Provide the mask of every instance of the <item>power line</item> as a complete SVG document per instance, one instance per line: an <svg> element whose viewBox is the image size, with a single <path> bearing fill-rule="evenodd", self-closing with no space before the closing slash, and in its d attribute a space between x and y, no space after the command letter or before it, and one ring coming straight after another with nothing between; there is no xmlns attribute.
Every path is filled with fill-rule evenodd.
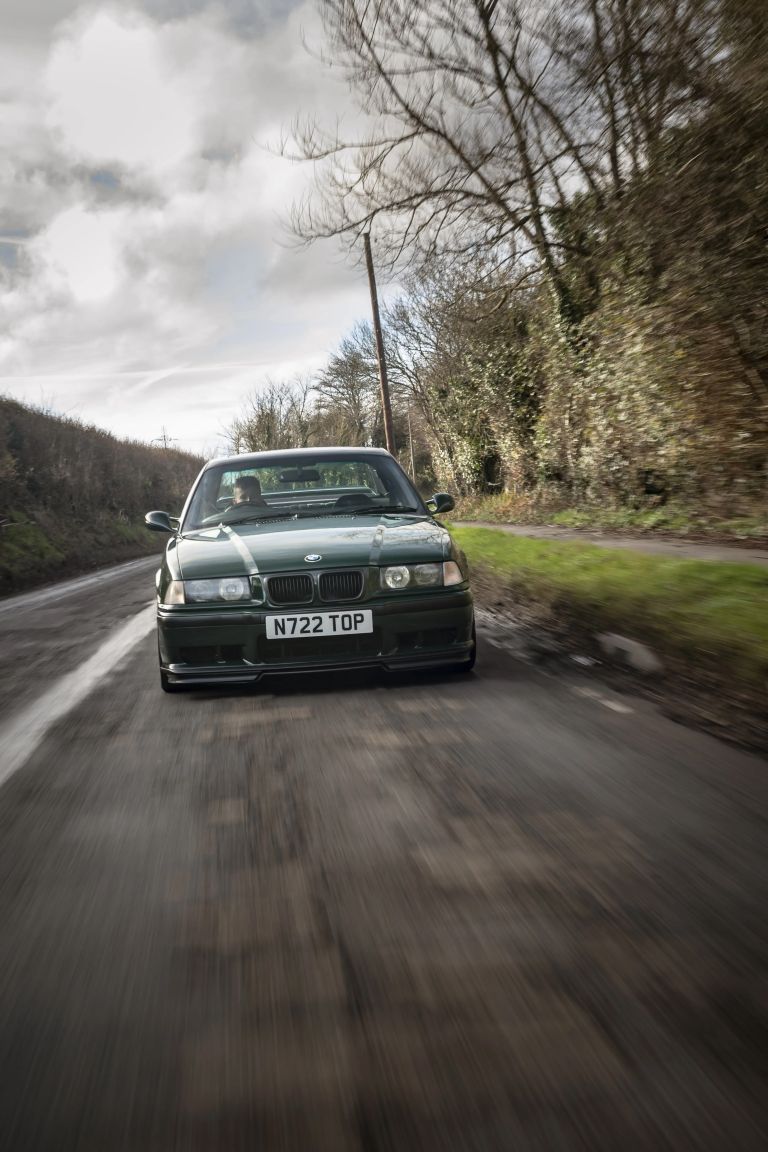
<svg viewBox="0 0 768 1152"><path fill-rule="evenodd" d="M171 445L171 444L178 443L178 440L169 436L165 425L161 429L161 435L150 442L153 443L161 443L164 449L168 449Z"/></svg>

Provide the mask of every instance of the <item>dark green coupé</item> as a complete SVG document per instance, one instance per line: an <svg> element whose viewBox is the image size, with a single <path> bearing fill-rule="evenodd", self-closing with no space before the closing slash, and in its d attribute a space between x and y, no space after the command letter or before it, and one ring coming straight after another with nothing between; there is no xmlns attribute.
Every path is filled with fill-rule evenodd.
<svg viewBox="0 0 768 1152"><path fill-rule="evenodd" d="M158 632L161 686L168 692L189 685L248 683L266 675L347 668L423 669L443 667L467 671L473 667L476 646L472 598L465 557L434 515L454 507L450 495L438 494L425 503L395 459L381 448L326 448L255 453L210 461L199 474L178 520L159 510L146 514L147 528L171 534L157 578Z"/></svg>

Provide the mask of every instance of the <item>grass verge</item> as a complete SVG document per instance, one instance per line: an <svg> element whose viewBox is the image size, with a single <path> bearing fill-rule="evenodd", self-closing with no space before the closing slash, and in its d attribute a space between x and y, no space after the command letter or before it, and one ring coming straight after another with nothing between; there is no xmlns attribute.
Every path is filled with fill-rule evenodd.
<svg viewBox="0 0 768 1152"><path fill-rule="evenodd" d="M571 630L580 636L603 631L615 631L650 645L667 662L717 673L719 679L737 678L754 689L765 688L768 677L768 572L753 565L682 560L568 542L554 542L507 535L492 529L466 527L451 529L483 586L488 580L512 602L545 621L557 631Z"/></svg>
<svg viewBox="0 0 768 1152"><path fill-rule="evenodd" d="M671 504L659 507L615 508L585 504L568 507L559 501L504 494L466 497L459 500L453 518L457 520L470 520L527 525L553 525L575 529L610 531L620 533L669 535L751 542L757 544L768 540L768 514L759 511L739 516L725 516L710 510Z"/></svg>

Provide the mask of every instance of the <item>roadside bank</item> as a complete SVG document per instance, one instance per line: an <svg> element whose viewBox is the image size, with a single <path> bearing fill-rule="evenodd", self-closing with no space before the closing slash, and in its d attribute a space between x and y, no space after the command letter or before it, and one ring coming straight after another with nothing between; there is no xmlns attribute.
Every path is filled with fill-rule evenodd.
<svg viewBox="0 0 768 1152"><path fill-rule="evenodd" d="M499 493L495 495L481 494L460 497L453 519L473 523L486 523L530 529L551 529L581 533L609 533L650 540L674 538L689 541L701 541L768 548L768 508L765 501L755 500L740 506L738 500L728 509L666 503L661 505L613 506L586 503L568 504L555 497L548 499L532 494Z"/></svg>
<svg viewBox="0 0 768 1152"><path fill-rule="evenodd" d="M677 557L595 545L518 536L493 528L463 526L451 528L470 562L477 601L489 611L512 618L528 631L532 646L545 660L551 656L578 656L588 664L624 677L683 714L747 743L768 746L768 566Z"/></svg>
<svg viewBox="0 0 768 1152"><path fill-rule="evenodd" d="M141 557L160 553L162 545L155 534L148 531L143 523L104 517L85 522L74 516L56 518L49 514L34 512L26 515L18 514L7 519L4 526L0 526L0 597L5 597Z"/></svg>

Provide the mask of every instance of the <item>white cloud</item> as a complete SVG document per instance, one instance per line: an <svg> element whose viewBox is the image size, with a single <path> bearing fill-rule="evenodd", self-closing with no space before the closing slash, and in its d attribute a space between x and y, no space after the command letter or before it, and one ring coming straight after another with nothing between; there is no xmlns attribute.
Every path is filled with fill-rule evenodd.
<svg viewBox="0 0 768 1152"><path fill-rule="evenodd" d="M103 300L115 293L120 277L120 239L118 233L124 218L123 212L89 212L80 207L74 207L59 215L32 246L34 255L48 266L53 273L59 272L68 284L76 300L81 303Z"/></svg>
<svg viewBox="0 0 768 1152"><path fill-rule="evenodd" d="M17 259L0 264L0 328L12 333L0 346L0 390L76 414L126 435L152 437L163 423L180 441L199 446L231 421L245 394L263 379L317 367L356 320L369 314L364 275L347 267L332 244L297 251L285 246L280 217L308 184L309 170L278 158L269 147L298 113L319 110L330 121L348 109L348 93L302 48L301 30L317 35L318 19L312 0L286 11L264 5L258 21L235 20L227 5L152 2L152 17L128 4L82 7L48 33L48 43L30 40L23 51L31 69L17 69L7 83L15 118L5 120L5 171L0 174L0 223L22 235ZM5 55L0 34L0 69Z"/></svg>
<svg viewBox="0 0 768 1152"><path fill-rule="evenodd" d="M52 51L44 82L50 99L48 125L61 134L63 146L71 155L100 164L114 162L121 164L144 166L160 173L190 153L195 146L197 126L195 89L191 76L176 70L164 49L163 34L156 31L148 21L133 13L107 10L76 21Z"/></svg>

